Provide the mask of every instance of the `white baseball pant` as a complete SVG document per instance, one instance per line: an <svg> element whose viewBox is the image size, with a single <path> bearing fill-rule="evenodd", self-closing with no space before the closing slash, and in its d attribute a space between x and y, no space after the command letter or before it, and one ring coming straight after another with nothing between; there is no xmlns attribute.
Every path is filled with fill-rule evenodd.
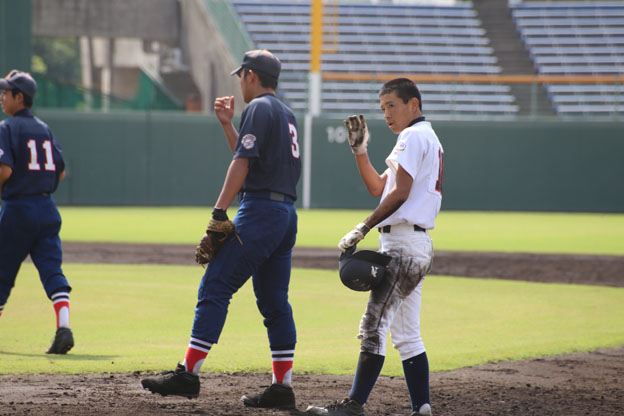
<svg viewBox="0 0 624 416"><path fill-rule="evenodd" d="M389 265L389 272L383 282L371 291L366 310L361 320L358 337L361 341L361 351L386 356L386 334L390 331L394 348L398 350L402 360L421 354L425 349L420 332L420 319L422 284L424 276L429 272L433 258L433 245L428 232L415 231L413 225L402 224L391 226L390 232L380 234L380 251L393 257Z"/></svg>

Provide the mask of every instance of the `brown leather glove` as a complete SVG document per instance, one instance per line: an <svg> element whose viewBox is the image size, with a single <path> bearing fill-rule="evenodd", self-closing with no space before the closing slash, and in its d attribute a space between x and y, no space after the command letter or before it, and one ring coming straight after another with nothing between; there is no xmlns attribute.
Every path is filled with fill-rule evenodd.
<svg viewBox="0 0 624 416"><path fill-rule="evenodd" d="M199 244L196 248L196 262L199 264L204 266L209 263L230 235L232 233L236 233L234 223L228 219L226 212L224 210L215 208L213 211L211 219L207 226L206 232L202 238Z"/></svg>

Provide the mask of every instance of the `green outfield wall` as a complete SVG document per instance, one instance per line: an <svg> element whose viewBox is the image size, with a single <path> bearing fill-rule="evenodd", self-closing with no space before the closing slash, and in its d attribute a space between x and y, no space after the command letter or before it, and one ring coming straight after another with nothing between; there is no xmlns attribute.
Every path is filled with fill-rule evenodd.
<svg viewBox="0 0 624 416"><path fill-rule="evenodd" d="M433 121L432 124L444 148L443 209L458 210L500 210L624 212L624 122L521 121ZM322 208L336 206L352 208L371 205L371 200L359 178L352 155L345 142L346 134L340 120L316 120L314 125L312 195L313 206ZM380 173L385 167L385 159L396 139L381 120L368 122L371 135L370 155L373 164Z"/></svg>
<svg viewBox="0 0 624 416"><path fill-rule="evenodd" d="M444 191L443 210L494 210L624 212L624 122L552 121L513 122L495 121L433 121L445 151ZM67 164L67 178L59 187L55 198L61 205L211 205L216 201L232 156L216 117L201 115L133 112L111 114L40 110L36 113L49 124L62 144ZM346 143L346 134L341 119L318 118L312 124L310 208L372 208L379 202L367 193L358 175L352 155ZM385 167L384 159L394 145L396 136L389 131L382 120L370 120L371 142L368 150L374 166L381 172ZM299 117L300 142L304 135L303 117Z"/></svg>

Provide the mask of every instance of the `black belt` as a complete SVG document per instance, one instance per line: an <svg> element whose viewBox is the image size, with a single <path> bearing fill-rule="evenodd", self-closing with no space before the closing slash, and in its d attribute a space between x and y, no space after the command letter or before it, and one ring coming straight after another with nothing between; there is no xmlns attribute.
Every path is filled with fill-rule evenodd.
<svg viewBox="0 0 624 416"><path fill-rule="evenodd" d="M391 231L391 225L385 225L387 226L379 227L378 229L380 233L390 233ZM415 232L424 232L427 231L423 228L415 224L413 226Z"/></svg>
<svg viewBox="0 0 624 416"><path fill-rule="evenodd" d="M20 199L25 197L38 196L51 196L51 194L46 192L47 193L33 194L14 194L4 199L7 200L11 200Z"/></svg>
<svg viewBox="0 0 624 416"><path fill-rule="evenodd" d="M268 199L273 201L284 202L294 202L293 198L287 195L281 193L270 191L261 191L259 192L252 191L248 192L244 192L239 195L241 195L240 199L246 197L253 197L263 199Z"/></svg>

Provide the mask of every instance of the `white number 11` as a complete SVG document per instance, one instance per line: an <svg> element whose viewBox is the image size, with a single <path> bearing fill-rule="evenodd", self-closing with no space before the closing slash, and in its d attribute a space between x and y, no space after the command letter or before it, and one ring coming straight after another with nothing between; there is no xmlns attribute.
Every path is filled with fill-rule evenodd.
<svg viewBox="0 0 624 416"><path fill-rule="evenodd" d="M31 159L27 169L37 171L41 170L41 166L38 162L37 143L35 139L30 139L27 143L28 148L30 149L30 153ZM50 140L46 140L41 144L45 152L46 162L43 168L47 171L56 171L56 167L54 163L52 149L52 144Z"/></svg>

